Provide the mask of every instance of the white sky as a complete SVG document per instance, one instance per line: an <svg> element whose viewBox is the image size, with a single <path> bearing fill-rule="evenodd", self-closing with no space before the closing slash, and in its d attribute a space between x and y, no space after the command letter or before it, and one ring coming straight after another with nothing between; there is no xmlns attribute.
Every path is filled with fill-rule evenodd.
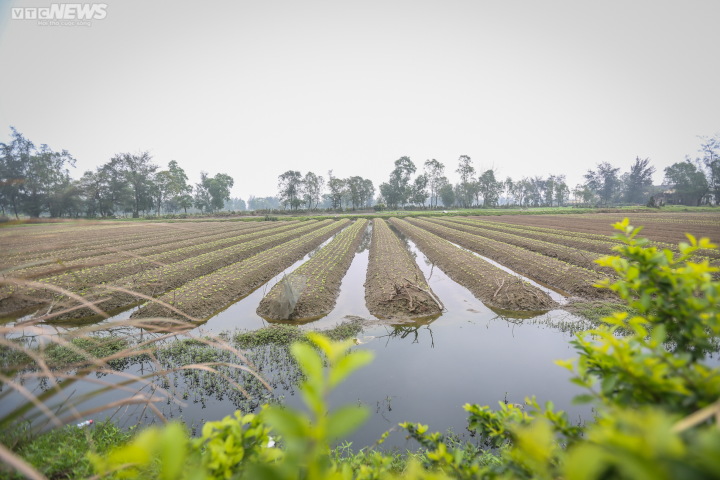
<svg viewBox="0 0 720 480"><path fill-rule="evenodd" d="M276 195L277 175L289 169L325 175L329 168L339 177L357 175L374 180L376 187L388 177L393 161L406 154L419 166L431 157L444 162L453 182L459 155L471 155L476 167L496 165L502 178L565 173L571 186L581 181L581 174L602 160L627 169L636 156L650 157L658 170L655 182L661 182L663 168L697 152L700 136L720 132L720 33L720 1L666 1L396 1L210 1L202 2L107 0L107 18L93 21L90 27L38 26L36 21L10 19L10 7L45 7L51 1L0 1L0 141L7 141L11 124L35 143L68 150L77 158L76 178L120 152L149 149L160 166L175 158L195 183L201 169L234 177L233 197Z"/></svg>

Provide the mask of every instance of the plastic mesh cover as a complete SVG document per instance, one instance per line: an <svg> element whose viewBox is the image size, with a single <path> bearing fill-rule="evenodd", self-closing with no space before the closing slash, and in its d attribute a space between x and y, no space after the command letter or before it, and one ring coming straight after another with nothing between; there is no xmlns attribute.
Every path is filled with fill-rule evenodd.
<svg viewBox="0 0 720 480"><path fill-rule="evenodd" d="M270 307L273 318L282 319L288 319L294 310L298 300L302 293L306 285L307 277L302 275L293 275L289 276L284 276L280 283L280 291L276 299L273 300Z"/></svg>

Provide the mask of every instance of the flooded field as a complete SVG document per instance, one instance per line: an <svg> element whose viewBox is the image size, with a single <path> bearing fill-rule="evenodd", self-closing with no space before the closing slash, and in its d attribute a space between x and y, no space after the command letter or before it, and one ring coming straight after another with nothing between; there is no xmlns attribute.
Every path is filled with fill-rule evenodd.
<svg viewBox="0 0 720 480"><path fill-rule="evenodd" d="M499 401L522 404L526 396L536 396L540 403L551 400L578 422L593 416L589 407L574 407L569 400L580 390L568 381L568 372L552 362L576 356L569 343L573 332L588 326L586 321L562 309L569 297L581 295L587 288L582 279L596 280L607 273L564 263L584 275L570 280L537 274L550 270L559 259L529 250L524 263L501 262L509 248L493 258L490 238L479 248L480 237L469 232L486 227L471 220L458 220L469 228L452 230L451 220L378 223L320 222L305 230L302 225L236 227L243 238L215 232L223 243L224 255L237 260L196 276L184 295L195 303L189 314L208 311L188 335L219 335L243 350L272 388L268 391L247 373L227 370L227 380L206 372L177 371L143 385L136 381L127 387L152 397L157 386L168 390L185 405L167 399L156 406L163 415L197 426L232 413L236 409L251 410L268 401L300 406L297 390L300 375L284 344L268 343L242 345L243 333L274 325L300 325L301 330L332 330L358 339L358 348L375 351L375 361L340 387L331 398L334 407L346 403L370 406L374 413L369 422L349 439L358 447L373 444L383 432L404 421L428 423L431 430L467 435L464 403L496 406ZM283 278L297 271L310 276L322 270L305 268L314 257L331 260L348 271L337 277L337 297L323 302L328 310L311 317L281 320L259 315L259 307ZM72 398L80 399L105 382L113 384L128 380L124 374L145 376L161 368L173 368L199 361L238 362L203 345L176 344L169 338L154 358L143 357L116 363L116 372L89 372L95 383L81 382L71 388ZM40 324L44 335L61 335L86 325L98 325L102 335L123 335L133 328L127 327L102 332L102 326L118 320L143 317L150 305L147 301L131 303L127 301L106 320L90 317ZM125 426L156 421L156 415L142 405L113 407L120 393L114 391L88 397L83 408L95 410L94 418L112 417ZM50 311L39 292L36 303L5 317L6 327ZM199 265L203 252L169 263L133 273L135 280L152 271L178 267L183 261ZM7 413L24 400L22 394L4 389L0 415ZM220 309L202 293L232 284ZM154 295L183 310L177 295L170 303L174 282L169 279L164 293ZM554 248L597 257L597 250L563 246L559 235ZM124 272L147 265L148 257L122 260ZM41 381L27 380L24 387L36 394L49 386ZM386 445L403 447L407 442L400 433L391 436ZM202 236L183 231L183 241L201 245ZM386 247L371 252L380 227ZM437 251L451 251L459 259L449 263L446 257L433 257ZM30 347L44 340L37 332L23 339ZM104 265L87 267L101 276L112 270ZM240 383L252 398L245 398L228 380ZM578 236L601 245L612 240ZM538 227L525 238L548 234ZM431 314L411 313L422 304ZM371 281L378 281L378 290L368 293ZM251 257L238 252L256 247ZM147 237L136 241L147 249ZM704 221L702 228L718 228ZM144 333L143 340L159 334ZM263 267L248 267L250 260ZM127 284L127 275L116 281ZM444 243L431 236L434 231ZM521 305L524 309L502 308ZM395 266L400 273L388 273Z"/></svg>

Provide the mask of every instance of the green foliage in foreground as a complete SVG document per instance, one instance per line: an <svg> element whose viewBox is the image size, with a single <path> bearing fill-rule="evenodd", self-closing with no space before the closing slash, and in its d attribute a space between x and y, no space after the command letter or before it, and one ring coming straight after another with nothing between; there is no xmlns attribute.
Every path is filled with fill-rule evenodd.
<svg viewBox="0 0 720 480"><path fill-rule="evenodd" d="M408 423L400 424L424 449L400 464L394 456L368 449L357 455L333 455L328 445L355 430L367 418L367 410L355 405L328 410L327 395L357 369L371 361L371 352L352 349L352 341L335 343L316 333L309 336L315 348L303 342L292 345L292 353L307 378L300 389L309 414L278 406L265 406L258 415L241 415L206 424L201 438L189 440L180 425L143 431L133 442L106 455L94 454L90 457L98 473L117 476L175 478L360 479L400 478L631 479L720 478L720 431L716 415L720 410L720 369L709 367L704 360L720 330L720 283L711 278L716 269L690 258L698 248L717 248L704 239L681 244L679 258L634 238L638 232L625 221L616 225L623 243L614 248L621 255L602 258L599 262L616 270L619 279L599 286L616 291L637 314L616 313L595 329L578 335L574 343L579 359L556 362L573 373L572 381L586 389L575 401L595 403L596 420L588 425L573 425L564 413L555 411L551 402L542 407L530 398L525 409L501 403L499 410L468 404L469 426L494 455L452 442L439 433L429 434L425 425ZM630 334L616 335L621 327ZM282 448L273 447L273 441L281 442Z"/></svg>
<svg viewBox="0 0 720 480"><path fill-rule="evenodd" d="M98 422L91 428L82 429L74 425L69 425L63 428L53 429L40 436L31 435L31 428L24 428L16 429L10 438L3 439L3 443L9 446L27 462L35 467L48 478L84 478L93 475L93 466L85 453L89 451L94 451L99 455L106 455L113 449L128 442L134 433L134 428L125 431L112 421ZM25 478L21 475L0 471L0 478Z"/></svg>

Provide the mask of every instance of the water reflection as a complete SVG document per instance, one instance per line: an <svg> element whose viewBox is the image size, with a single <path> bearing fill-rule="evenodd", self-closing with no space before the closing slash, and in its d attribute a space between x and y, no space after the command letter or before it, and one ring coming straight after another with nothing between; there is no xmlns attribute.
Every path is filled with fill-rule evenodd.
<svg viewBox="0 0 720 480"><path fill-rule="evenodd" d="M385 344L386 348L389 344L391 339L405 339L411 336L412 340L411 344L420 344L420 329L426 330L429 334L430 338L430 347L435 348L433 333L430 327L431 320L429 323L425 324L403 325L394 325L385 328L388 334L382 335L376 338L388 338Z"/></svg>

